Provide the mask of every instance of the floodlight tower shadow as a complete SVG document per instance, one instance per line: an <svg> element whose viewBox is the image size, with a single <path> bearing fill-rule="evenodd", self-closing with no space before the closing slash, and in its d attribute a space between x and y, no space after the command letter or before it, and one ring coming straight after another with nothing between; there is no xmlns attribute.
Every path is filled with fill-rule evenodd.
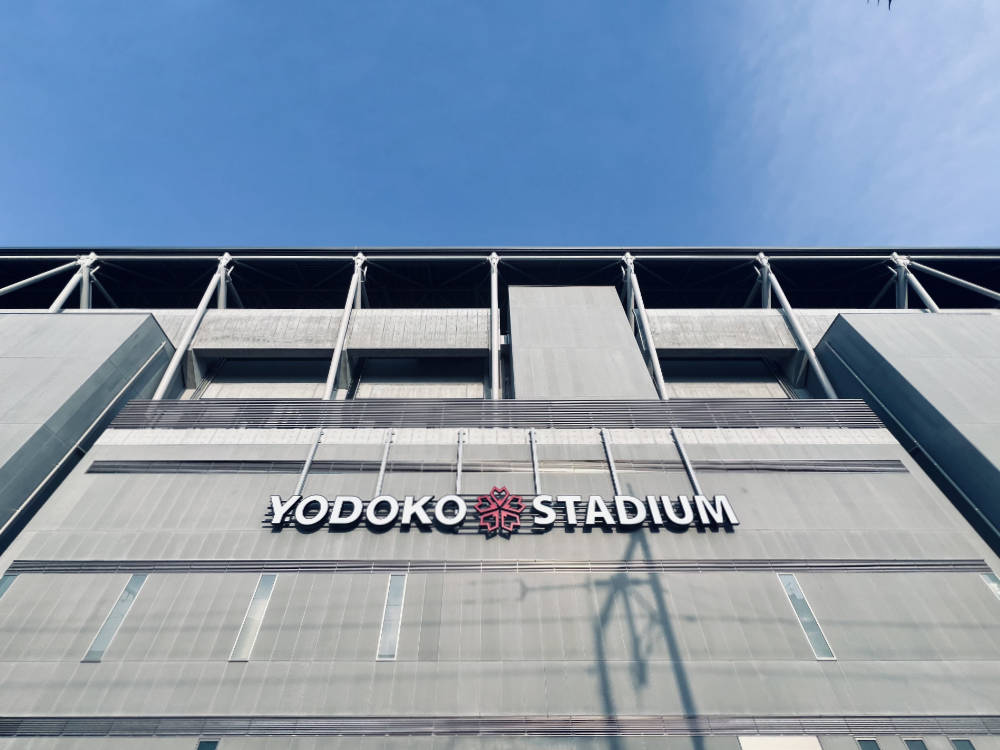
<svg viewBox="0 0 1000 750"><path fill-rule="evenodd" d="M607 589L607 593L594 619L595 662L604 714L608 729L616 729L618 712L606 655L604 634L616 602L620 598L625 611L631 646L631 668L638 686L646 685L648 678L649 665L644 644L658 626L663 632L683 712L689 725L694 750L704 750L704 738L697 733L704 730L697 718L697 707L683 661L676 635L671 624L666 595L654 570L650 572L648 582L652 602L637 600L641 605L651 610L652 627L643 628L638 621L634 606L638 597L637 587L643 584L627 573L617 573L593 584ZM640 557L649 561L652 557L646 530L632 531L623 559L627 561ZM522 598L541 589L549 591L565 587L560 585L537 587L527 585L521 579L520 584ZM621 737L610 734L607 738L610 750L622 750Z"/></svg>
<svg viewBox="0 0 1000 750"><path fill-rule="evenodd" d="M632 598L636 584L626 573L617 573L606 581L596 583L608 587L608 592L594 623L595 659L605 715L612 726L616 723L617 709L605 654L604 633L616 600L621 597L629 630L632 654L632 663L637 685L643 685L647 683L649 666L642 647L644 633L640 632L633 608ZM663 632L683 712L691 729L692 747L696 750L704 750L704 740L698 733L697 708L675 633L671 624L665 593L654 571L650 571L648 581L657 623ZM645 559L652 559L646 531L641 529L633 532L623 559L627 561L636 558L637 552ZM613 750L622 750L620 736L609 736L609 747Z"/></svg>

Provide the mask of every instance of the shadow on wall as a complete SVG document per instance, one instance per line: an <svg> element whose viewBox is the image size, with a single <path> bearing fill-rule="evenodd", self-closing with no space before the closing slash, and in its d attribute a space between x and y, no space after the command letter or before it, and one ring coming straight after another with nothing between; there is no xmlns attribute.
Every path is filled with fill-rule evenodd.
<svg viewBox="0 0 1000 750"><path fill-rule="evenodd" d="M687 718L696 716L697 708L671 622L665 593L656 574L650 571L646 580L630 578L628 574L620 573L595 582L595 586L604 589L603 601L598 614L594 621L595 664L604 712L612 724L617 716L617 704L605 654L605 633L616 605L620 604L624 609L631 654L632 685L636 690L642 689L648 682L649 663L645 656L647 642L661 630L670 655L670 662L684 714ZM652 559L646 533L633 533L623 559ZM692 725L691 738L693 749L704 750L704 741ZM608 745L611 750L622 750L621 737L608 736ZM642 618L648 618L648 627L643 627Z"/></svg>

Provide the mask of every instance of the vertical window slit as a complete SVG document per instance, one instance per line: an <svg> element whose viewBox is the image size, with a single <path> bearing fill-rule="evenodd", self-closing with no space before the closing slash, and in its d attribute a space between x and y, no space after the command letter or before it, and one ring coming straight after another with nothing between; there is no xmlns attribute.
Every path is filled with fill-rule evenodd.
<svg viewBox="0 0 1000 750"><path fill-rule="evenodd" d="M405 590L406 574L391 574L389 578L377 652L377 660L392 660L396 658Z"/></svg>
<svg viewBox="0 0 1000 750"><path fill-rule="evenodd" d="M0 577L0 598L2 598L5 593L10 587L13 583L15 578L16 578L16 574L6 574Z"/></svg>
<svg viewBox="0 0 1000 750"><path fill-rule="evenodd" d="M992 573L980 574L983 580L997 598L1000 599L1000 579L996 574ZM0 593L2 593L2 586L0 586Z"/></svg>
<svg viewBox="0 0 1000 750"><path fill-rule="evenodd" d="M814 615L794 574L786 573L779 573L778 576L798 620L817 659L822 660L832 660L836 658L819 624Z"/></svg>
<svg viewBox="0 0 1000 750"><path fill-rule="evenodd" d="M99 630L82 662L100 662L104 654L128 613L147 577L147 574L137 574L131 576L124 589Z"/></svg>
<svg viewBox="0 0 1000 750"><path fill-rule="evenodd" d="M250 602L230 657L229 661L248 661L254 644L260 630L265 612L278 574L262 574Z"/></svg>

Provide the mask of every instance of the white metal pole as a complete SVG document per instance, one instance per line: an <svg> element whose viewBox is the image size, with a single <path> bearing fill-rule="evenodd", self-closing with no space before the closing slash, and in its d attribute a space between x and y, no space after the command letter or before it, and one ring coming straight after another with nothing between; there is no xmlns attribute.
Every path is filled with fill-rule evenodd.
<svg viewBox="0 0 1000 750"><path fill-rule="evenodd" d="M666 389L658 357L641 291L634 268L634 257L627 251L623 258L632 287L643 337L652 368L657 392L661 400L668 400Z"/></svg>
<svg viewBox="0 0 1000 750"><path fill-rule="evenodd" d="M343 309L343 313L323 395L323 400L332 400L336 381L339 371L355 296L358 292L360 277L363 271L365 256L359 252L354 259L354 270L347 295L346 301Z"/></svg>
<svg viewBox="0 0 1000 750"><path fill-rule="evenodd" d="M488 259L490 264L491 308L490 324L491 328L490 348L491 358L491 399L496 400L501 398L500 371L499 359L500 351L500 333L498 287L498 266L500 258L496 252L492 252Z"/></svg>
<svg viewBox="0 0 1000 750"><path fill-rule="evenodd" d="M88 270L81 265L67 283L48 309L49 312L59 312L67 300L81 280L82 275Z"/></svg>
<svg viewBox="0 0 1000 750"><path fill-rule="evenodd" d="M924 303L927 309L935 313L940 312L940 309L913 273L907 271L907 281Z"/></svg>
<svg viewBox="0 0 1000 750"><path fill-rule="evenodd" d="M763 309L770 309L772 306L772 300L771 277L770 273L765 272L760 274L761 294L761 305Z"/></svg>
<svg viewBox="0 0 1000 750"><path fill-rule="evenodd" d="M220 282L217 287L217 295L216 297L217 309L227 309L227 299L228 279L229 269L227 268L222 271Z"/></svg>
<svg viewBox="0 0 1000 750"><path fill-rule="evenodd" d="M49 277L56 275L72 268L78 268L79 264L79 260L76 260L48 270L7 286L0 288L0 296L17 290Z"/></svg>
<svg viewBox="0 0 1000 750"><path fill-rule="evenodd" d="M171 359L165 372L153 396L153 400L159 400L163 398L173 378L184 359L210 303L213 294L223 280L226 269L231 259L230 253L225 253L219 260L217 270L213 275L187 328Z"/></svg>
<svg viewBox="0 0 1000 750"><path fill-rule="evenodd" d="M951 275L929 267L910 259L909 266L962 287L989 297L1000 302L1000 293Z"/></svg>
<svg viewBox="0 0 1000 750"><path fill-rule="evenodd" d="M789 327L799 346L809 360L827 398L833 399L837 398L835 391L806 336L798 321L796 316L788 301L778 280L774 275L767 258L764 254L760 252L758 260L764 275L770 277L771 287L780 304Z"/></svg>
<svg viewBox="0 0 1000 750"><path fill-rule="evenodd" d="M927 309L933 312L940 312L939 308L921 284L909 270L910 262L908 258L900 256L894 251L890 258L895 265L897 276L897 307L900 307L900 284L903 288L903 299L905 300L906 284L912 287ZM906 306L905 301L902 307Z"/></svg>
<svg viewBox="0 0 1000 750"><path fill-rule="evenodd" d="M898 254L894 251L889 258L893 263L896 276L895 293L895 305L897 309L908 309L908 282L907 278L909 275L907 267Z"/></svg>
<svg viewBox="0 0 1000 750"><path fill-rule="evenodd" d="M633 266L629 264L625 264L625 304L629 322L630 330L634 337L636 325L634 290L632 282Z"/></svg>
<svg viewBox="0 0 1000 750"><path fill-rule="evenodd" d="M92 252L87 256L80 259L81 272L80 275L80 309L88 309L92 307L92 285L93 265L97 258L96 254Z"/></svg>

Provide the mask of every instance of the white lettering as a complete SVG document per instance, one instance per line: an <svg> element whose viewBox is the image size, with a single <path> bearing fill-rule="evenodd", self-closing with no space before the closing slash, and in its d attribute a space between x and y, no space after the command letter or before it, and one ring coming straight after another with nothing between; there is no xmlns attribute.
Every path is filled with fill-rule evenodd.
<svg viewBox="0 0 1000 750"><path fill-rule="evenodd" d="M683 515L677 515L677 510L669 496L661 496L662 501L667 519L671 523L681 526L688 526L692 524L694 520L694 512L691 506L690 500L687 496L681 495L678 498L678 502L683 510Z"/></svg>
<svg viewBox="0 0 1000 750"><path fill-rule="evenodd" d="M564 504L567 518L567 525L572 526L576 526L578 523L576 512L576 503L582 499L581 496L573 495L561 495L557 497L557 501Z"/></svg>
<svg viewBox="0 0 1000 750"><path fill-rule="evenodd" d="M332 508L329 519L330 525L349 525L355 522L360 518L362 511L362 503L359 497L353 496L336 496ZM343 507L348 504L351 508L346 516L343 513Z"/></svg>
<svg viewBox="0 0 1000 750"><path fill-rule="evenodd" d="M305 527L313 526L322 523L329 510L329 502L323 495L310 495L302 500L297 506L294 515L296 523ZM307 508L315 504L318 510L310 518L306 514Z"/></svg>
<svg viewBox="0 0 1000 750"><path fill-rule="evenodd" d="M618 517L619 525L630 526L640 525L645 521L646 515L646 510L644 505L636 498L632 496L616 496L614 500ZM630 514L626 508L626 504L631 504L635 512Z"/></svg>
<svg viewBox="0 0 1000 750"><path fill-rule="evenodd" d="M696 495L695 500L701 523L707 525L714 523L720 525L727 524L738 525L738 521L730 505L727 497L723 495L715 495L711 503L705 496Z"/></svg>
<svg viewBox="0 0 1000 750"><path fill-rule="evenodd" d="M434 495L422 496L418 500L413 496L406 495L404 500L401 518L401 523L404 527L410 525L415 515L418 523L424 526L431 526L431 519L423 506L432 499Z"/></svg>
<svg viewBox="0 0 1000 750"><path fill-rule="evenodd" d="M653 525L663 525L663 520L661 514L660 515L659 503L655 495L647 495L646 498Z"/></svg>
<svg viewBox="0 0 1000 750"><path fill-rule="evenodd" d="M556 521L556 514L553 509L549 506L553 499L551 495L537 495L532 502L532 507L534 514L534 526L551 526Z"/></svg>
<svg viewBox="0 0 1000 750"><path fill-rule="evenodd" d="M605 502L601 496L591 495L589 501L585 521L585 525L590 526L595 525L598 516L602 517L602 523L609 525L614 525L614 520Z"/></svg>
<svg viewBox="0 0 1000 750"><path fill-rule="evenodd" d="M283 526L286 515L297 502L301 499L301 495L293 495L284 503L279 495L271 495L272 518L271 523L274 526Z"/></svg>
<svg viewBox="0 0 1000 750"><path fill-rule="evenodd" d="M467 511L467 507L465 502L459 495L444 495L435 505L434 513L436 521L445 526L456 526L460 524L464 521ZM457 507L454 515L450 516L445 515L445 509L449 504L453 504Z"/></svg>
<svg viewBox="0 0 1000 750"><path fill-rule="evenodd" d="M366 511L366 519L369 524L375 526L387 526L392 525L395 521L399 511L399 504L395 497L385 495L381 495L369 502ZM376 512L380 504L388 507L388 512L384 515L380 517Z"/></svg>

